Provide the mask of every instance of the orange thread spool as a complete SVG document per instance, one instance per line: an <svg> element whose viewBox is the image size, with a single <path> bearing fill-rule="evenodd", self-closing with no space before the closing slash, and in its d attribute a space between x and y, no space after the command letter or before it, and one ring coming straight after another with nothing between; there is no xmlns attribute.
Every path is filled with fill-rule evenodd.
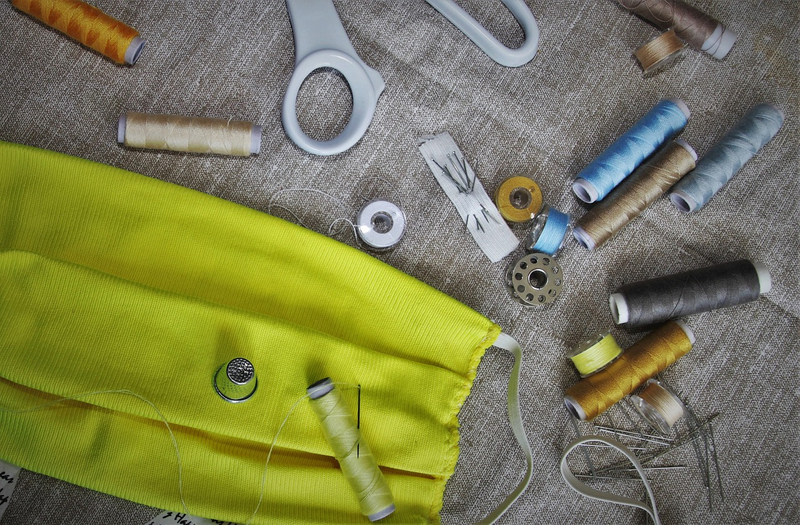
<svg viewBox="0 0 800 525"><path fill-rule="evenodd" d="M77 0L12 0L12 5L18 9L65 34L86 46L104 55L120 64L135 64L145 42L136 30L87 3Z"/></svg>
<svg viewBox="0 0 800 525"><path fill-rule="evenodd" d="M665 369L691 350L694 340L691 330L681 322L671 321L647 335L632 346L616 361L603 370L580 381L566 391L565 404L570 411L582 420L592 420L636 389L646 381Z"/></svg>

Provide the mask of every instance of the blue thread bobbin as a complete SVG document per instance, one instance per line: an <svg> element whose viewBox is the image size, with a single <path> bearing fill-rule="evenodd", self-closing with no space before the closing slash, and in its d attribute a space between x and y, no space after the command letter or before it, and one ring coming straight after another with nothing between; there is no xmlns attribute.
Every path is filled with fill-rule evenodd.
<svg viewBox="0 0 800 525"><path fill-rule="evenodd" d="M541 212L537 215L533 227L526 243L526 247L529 252L539 252L546 253L550 255L556 255L563 245L569 228L570 216L558 210L547 205L545 205Z"/></svg>
<svg viewBox="0 0 800 525"><path fill-rule="evenodd" d="M665 99L660 101L646 114L578 174L573 182L572 188L577 197L586 203L592 203L603 199L620 183L663 144L685 127L691 114L687 105L681 99Z"/></svg>

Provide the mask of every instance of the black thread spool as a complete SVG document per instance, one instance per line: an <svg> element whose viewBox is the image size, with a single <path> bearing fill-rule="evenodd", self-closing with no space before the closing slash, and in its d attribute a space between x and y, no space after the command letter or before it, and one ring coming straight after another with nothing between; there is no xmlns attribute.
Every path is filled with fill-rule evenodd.
<svg viewBox="0 0 800 525"><path fill-rule="evenodd" d="M755 301L762 294L771 290L771 280L769 272L763 264L751 262L747 260L738 260L717 265L666 276L624 285L616 290L609 298L609 304L614 322L628 329L639 330L647 329L671 319Z"/></svg>

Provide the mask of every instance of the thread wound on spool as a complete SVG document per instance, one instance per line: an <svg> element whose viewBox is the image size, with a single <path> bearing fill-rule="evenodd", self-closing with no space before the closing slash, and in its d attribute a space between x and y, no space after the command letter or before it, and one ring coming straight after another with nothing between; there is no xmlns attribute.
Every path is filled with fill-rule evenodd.
<svg viewBox="0 0 800 525"><path fill-rule="evenodd" d="M612 192L608 198L597 204L578 221L573 231L574 236L578 242L589 250L593 250L601 246L615 235L643 212L695 166L696 155L691 147L683 141L673 141L668 144L638 168L616 188Z"/></svg>
<svg viewBox="0 0 800 525"><path fill-rule="evenodd" d="M135 64L145 42L136 30L87 3L77 0L12 0L12 5L18 9L65 34L82 44L98 52L120 64Z"/></svg>
<svg viewBox="0 0 800 525"><path fill-rule="evenodd" d="M312 409L319 419L323 433L341 467L342 471L357 497L361 512L373 522L390 515L395 509L393 496L372 452L367 444L363 439L350 411L344 403L339 391L330 379L326 378L310 386L307 391Z"/></svg>
<svg viewBox="0 0 800 525"><path fill-rule="evenodd" d="M552 255L556 255L562 247L569 228L570 220L570 216L546 205L536 219L525 245L527 250L533 252L540 252Z"/></svg>
<svg viewBox="0 0 800 525"><path fill-rule="evenodd" d="M661 71L673 63L682 56L684 46L673 30L669 30L635 50L634 54L644 72L645 77L649 77Z"/></svg>
<svg viewBox="0 0 800 525"><path fill-rule="evenodd" d="M654 428L666 435L671 431L672 427L685 413L685 406L675 393L655 379L649 379L639 396L631 396L631 400L643 418Z"/></svg>
<svg viewBox="0 0 800 525"><path fill-rule="evenodd" d="M515 176L507 179L500 185L495 193L495 202L502 216L510 222L520 223L533 219L542 208L543 198L541 190L537 183L528 177Z"/></svg>
<svg viewBox="0 0 800 525"><path fill-rule="evenodd" d="M384 250L395 246L403 237L406 226L406 219L404 213L397 205L385 200L375 200L366 204L358 213L356 228L360 239L374 250Z"/></svg>
<svg viewBox="0 0 800 525"><path fill-rule="evenodd" d="M234 156L247 156L258 153L260 149L261 126L249 122L221 119L186 117L173 115L151 114L130 112L120 117L118 128L118 141L128 147L137 148L167 150L194 153L209 153Z"/></svg>
<svg viewBox="0 0 800 525"><path fill-rule="evenodd" d="M681 325L675 322L669 322L646 336L625 351L617 360L602 371L584 378L565 391L565 404L570 412L582 420L592 420L632 392L646 381L662 371L691 350L692 346L690 337Z"/></svg>
<svg viewBox="0 0 800 525"><path fill-rule="evenodd" d="M573 363L581 377L586 377L592 374L596 373L605 368L617 359L623 352L611 334L607 332L604 334L599 334L595 337L586 340L575 347L568 357Z"/></svg>

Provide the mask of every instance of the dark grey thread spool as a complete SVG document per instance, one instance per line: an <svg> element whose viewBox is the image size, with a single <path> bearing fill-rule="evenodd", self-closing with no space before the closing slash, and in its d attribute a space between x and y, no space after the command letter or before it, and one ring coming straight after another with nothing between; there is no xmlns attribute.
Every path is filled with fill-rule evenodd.
<svg viewBox="0 0 800 525"><path fill-rule="evenodd" d="M624 285L619 288L610 296L609 301L612 316L616 324L624 325L628 329L645 329L674 318L742 304L756 300L760 294L768 292L771 287L771 280L769 272L763 264L751 262L747 260L739 260L708 267Z"/></svg>

